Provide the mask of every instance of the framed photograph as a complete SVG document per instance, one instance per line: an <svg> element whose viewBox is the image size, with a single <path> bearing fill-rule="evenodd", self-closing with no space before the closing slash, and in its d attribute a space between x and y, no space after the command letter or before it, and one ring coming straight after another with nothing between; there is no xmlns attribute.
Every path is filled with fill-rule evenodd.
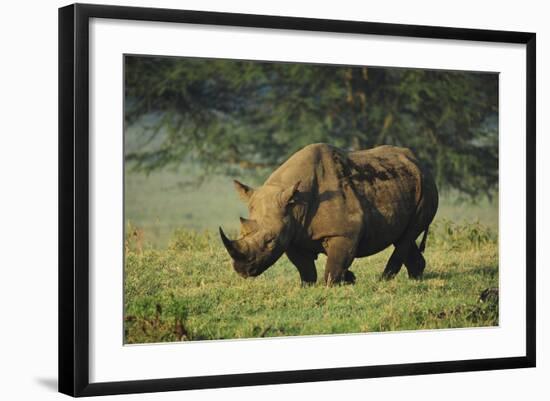
<svg viewBox="0 0 550 401"><path fill-rule="evenodd" d="M161 9L78 4L59 9L59 391L74 396L82 396L535 367L535 33Z"/></svg>

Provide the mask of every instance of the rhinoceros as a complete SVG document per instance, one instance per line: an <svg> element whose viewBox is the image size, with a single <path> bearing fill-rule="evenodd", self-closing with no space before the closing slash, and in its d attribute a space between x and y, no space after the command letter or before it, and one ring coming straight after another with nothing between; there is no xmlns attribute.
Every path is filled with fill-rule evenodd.
<svg viewBox="0 0 550 401"><path fill-rule="evenodd" d="M426 263L423 255L428 229L436 213L438 205L438 192L433 178L409 149L385 145L366 150L348 152L327 144L320 143L306 146L294 154L270 175L263 185L255 189L235 180L234 185L240 197L248 206L249 218L241 218L240 238L231 241L219 227L222 241L232 259L234 270L243 277L258 276L277 261L284 253L297 269L303 284L311 284L317 281L315 262L319 253L327 254L324 281L329 286L336 283L355 283L355 276L349 269L354 259L375 254L394 244L394 249L383 271L382 278L392 279L405 263L410 278L421 278ZM419 247L415 240L423 233Z"/></svg>

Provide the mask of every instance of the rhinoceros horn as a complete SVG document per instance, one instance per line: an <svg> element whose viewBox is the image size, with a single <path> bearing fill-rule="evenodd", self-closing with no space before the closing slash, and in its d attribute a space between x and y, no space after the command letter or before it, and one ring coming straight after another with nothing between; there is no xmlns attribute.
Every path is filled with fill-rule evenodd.
<svg viewBox="0 0 550 401"><path fill-rule="evenodd" d="M224 233L221 227L219 227L220 235L224 245L231 257L235 260L242 260L246 258L246 244L242 244L242 240L230 240Z"/></svg>

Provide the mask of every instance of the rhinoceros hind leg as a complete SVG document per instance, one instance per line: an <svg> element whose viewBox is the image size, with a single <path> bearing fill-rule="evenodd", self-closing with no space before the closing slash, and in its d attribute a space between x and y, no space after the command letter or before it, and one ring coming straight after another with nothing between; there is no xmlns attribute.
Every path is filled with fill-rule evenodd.
<svg viewBox="0 0 550 401"><path fill-rule="evenodd" d="M409 278L416 279L421 279L426 263L424 258L418 247L413 243L409 250L408 254L405 260L405 265L408 272Z"/></svg>
<svg viewBox="0 0 550 401"><path fill-rule="evenodd" d="M403 252L399 246L396 246L387 263L382 275L382 279L387 280L393 279L399 272L402 266L403 262L403 255L402 257Z"/></svg>
<svg viewBox="0 0 550 401"><path fill-rule="evenodd" d="M317 280L317 272L314 260L315 260L315 255L308 252L293 248L289 248L286 252L287 256L291 262L295 265L299 272L302 283L305 286L315 284Z"/></svg>
<svg viewBox="0 0 550 401"><path fill-rule="evenodd" d="M324 277L326 285L330 286L334 284L343 283L353 284L355 281L355 275L347 270L353 261L355 253L356 244L353 240L343 237L332 237L326 240L325 249L327 256Z"/></svg>
<svg viewBox="0 0 550 401"><path fill-rule="evenodd" d="M345 272L343 281L348 284L355 284L356 278L353 272L348 269Z"/></svg>
<svg viewBox="0 0 550 401"><path fill-rule="evenodd" d="M399 272L403 264L403 263L407 264L410 251L413 247L419 252L414 241L415 237L413 233L409 232L404 236L396 243L394 244L395 248L389 259L387 263L384 271L381 278L386 280L394 278ZM416 267L417 263L417 254L413 253L414 262L413 262ZM409 266L406 267L409 269Z"/></svg>
<svg viewBox="0 0 550 401"><path fill-rule="evenodd" d="M425 266L425 261L423 256L417 246L415 241L416 239L424 229L419 229L418 226L414 227L410 229L394 244L395 248L388 262L382 275L382 279L392 279L398 274L404 262L406 265L410 278L420 278Z"/></svg>

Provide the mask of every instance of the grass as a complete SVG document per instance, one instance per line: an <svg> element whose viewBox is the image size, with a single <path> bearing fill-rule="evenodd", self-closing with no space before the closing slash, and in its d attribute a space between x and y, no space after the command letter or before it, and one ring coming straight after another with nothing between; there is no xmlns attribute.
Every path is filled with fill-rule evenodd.
<svg viewBox="0 0 550 401"><path fill-rule="evenodd" d="M426 251L427 267L423 280L409 280L404 269L393 281L380 281L379 277L389 256L390 250L353 262L352 269L357 278L357 284L327 288L321 283L311 287L301 287L297 271L284 256L260 277L244 280L233 271L227 254L213 233L180 230L173 235L166 249L157 249L143 242L140 228L128 227L126 243L125 289L125 343L137 343L325 334L488 326L498 325L498 294L483 298L482 294L486 289L498 288L498 249L496 231L480 223L460 224L440 219L431 230ZM325 259L321 255L316 266L321 274Z"/></svg>
<svg viewBox="0 0 550 401"><path fill-rule="evenodd" d="M230 234L238 230L239 215L246 216L246 207L239 201L229 177L212 177L200 187L181 184L194 179L193 171L185 168L179 171L153 173L148 176L127 172L125 179L125 217L127 222L125 258L124 323L126 343L139 343L344 333L492 326L498 325L498 258L498 203L483 201L476 204L460 202L457 196L449 194L442 197L435 223L431 227L425 254L427 265L424 278L418 281L409 280L404 269L393 281L379 281L380 276L389 257L390 249L367 258L355 259L351 269L357 277L356 285L327 288L320 282L315 286L302 288L297 270L284 256L260 277L244 280L233 271L229 257L218 239L217 227L221 225ZM322 254L317 261L318 276L323 276L325 258Z"/></svg>
<svg viewBox="0 0 550 401"><path fill-rule="evenodd" d="M154 172L148 175L126 172L125 179L125 219L144 230L144 241L148 242L157 247L165 247L174 231L183 227L194 230L216 230L219 224L231 231L237 230L240 216L246 216L246 208L235 193L231 179L226 177L213 177L199 187L184 182L193 180L193 172L185 169L177 171L168 171Z"/></svg>

